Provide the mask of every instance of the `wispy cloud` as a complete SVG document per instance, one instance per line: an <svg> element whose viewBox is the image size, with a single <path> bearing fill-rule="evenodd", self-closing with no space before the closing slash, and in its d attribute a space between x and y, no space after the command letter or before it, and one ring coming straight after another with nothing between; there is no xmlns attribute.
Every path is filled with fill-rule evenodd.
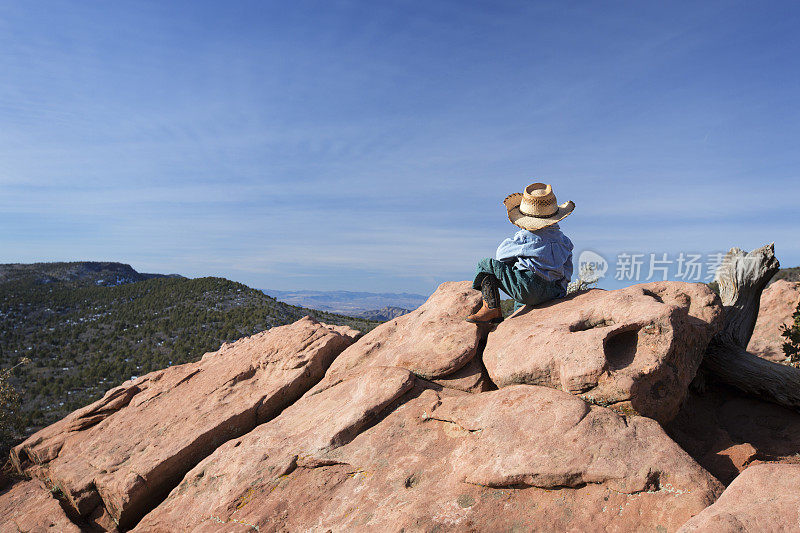
<svg viewBox="0 0 800 533"><path fill-rule="evenodd" d="M756 246L772 239L784 264L800 264L796 234L800 157L794 145L800 131L797 72L786 68L800 39L785 12L773 8L731 10L715 2L688 10L666 5L613 6L443 2L411 8L394 4L314 4L301 1L286 5L252 2L224 6L214 2L49 3L46 11L27 4L0 4L0 261L106 258L130 262L142 270L225 276L268 288L364 288L426 292L445 279L468 279L477 259L492 254L498 241L514 231L499 202L534 179L553 182L560 200L574 199L579 209L562 225L579 249L663 251Z"/></svg>

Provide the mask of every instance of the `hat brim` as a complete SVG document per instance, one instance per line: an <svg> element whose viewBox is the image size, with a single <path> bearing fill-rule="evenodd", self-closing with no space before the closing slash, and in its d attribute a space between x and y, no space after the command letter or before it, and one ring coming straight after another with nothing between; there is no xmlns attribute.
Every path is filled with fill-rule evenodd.
<svg viewBox="0 0 800 533"><path fill-rule="evenodd" d="M524 196L520 193L516 193L507 197L504 201L508 213L508 217L511 223L523 229L534 231L555 224L566 217L573 212L575 205L571 200L559 205L558 210L554 214L547 217L536 217L524 214L518 209Z"/></svg>

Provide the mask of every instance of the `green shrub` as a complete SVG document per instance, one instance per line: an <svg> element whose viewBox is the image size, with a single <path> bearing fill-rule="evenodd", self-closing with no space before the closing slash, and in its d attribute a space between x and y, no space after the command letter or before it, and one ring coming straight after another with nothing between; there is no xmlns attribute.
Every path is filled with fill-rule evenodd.
<svg viewBox="0 0 800 533"><path fill-rule="evenodd" d="M0 457L5 458L20 435L22 421L19 414L20 398L18 394L10 382L11 375L14 369L19 366L25 364L30 363L30 359L24 358L14 367L4 369L0 369ZM0 464L4 461L0 459Z"/></svg>
<svg viewBox="0 0 800 533"><path fill-rule="evenodd" d="M510 315L514 312L514 308L515 302L513 299L507 299L505 300L501 300L501 308L504 318Z"/></svg>
<svg viewBox="0 0 800 533"><path fill-rule="evenodd" d="M787 339L783 345L783 351L789 359L792 366L800 367L800 302L792 316L793 320L793 324L789 326L785 325L781 325L781 335Z"/></svg>

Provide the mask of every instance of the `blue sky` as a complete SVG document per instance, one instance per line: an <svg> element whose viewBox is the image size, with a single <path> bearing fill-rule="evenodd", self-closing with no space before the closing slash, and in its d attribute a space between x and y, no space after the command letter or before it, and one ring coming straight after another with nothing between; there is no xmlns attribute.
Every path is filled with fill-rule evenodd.
<svg viewBox="0 0 800 533"><path fill-rule="evenodd" d="M792 2L392 2L176 2L0 2L0 262L117 259L141 271L224 276L259 288L431 292L441 281L470 278L478 258L492 255L498 242L512 233L501 199L536 180L552 183L559 201L573 200L578 208L561 226L580 250L596 250L613 264L619 252L711 254L736 245L748 250L773 240L783 266L800 265L798 230L800 187L800 5ZM615 287L626 282L607 279L600 286Z"/></svg>

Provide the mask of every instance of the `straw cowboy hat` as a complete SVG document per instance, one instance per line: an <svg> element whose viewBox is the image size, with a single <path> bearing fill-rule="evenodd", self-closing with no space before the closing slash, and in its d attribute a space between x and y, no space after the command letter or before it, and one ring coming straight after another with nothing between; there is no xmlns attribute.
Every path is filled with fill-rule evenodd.
<svg viewBox="0 0 800 533"><path fill-rule="evenodd" d="M570 214L574 211L575 204L571 201L558 205L550 184L534 183L525 188L524 193L515 193L506 197L503 203L506 206L511 223L521 228L533 231L555 224Z"/></svg>

